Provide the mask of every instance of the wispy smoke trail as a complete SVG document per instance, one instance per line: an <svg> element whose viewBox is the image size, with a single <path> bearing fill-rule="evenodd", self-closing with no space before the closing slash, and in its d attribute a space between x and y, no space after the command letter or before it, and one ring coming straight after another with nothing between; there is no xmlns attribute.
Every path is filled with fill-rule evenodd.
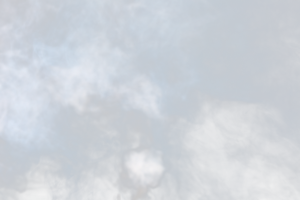
<svg viewBox="0 0 300 200"><path fill-rule="evenodd" d="M128 0L102 1L56 0L35 1L1 0L0 8L0 199L22 199L25 193L40 187L46 187L51 199L110 199L110 193L123 193L111 198L126 198L128 194L133 199L151 198L151 191L164 193L163 199L225 199L239 199L241 194L230 189L231 185L240 185L233 180L239 179L245 185L251 185L245 175L251 163L259 154L279 171L283 171L287 181L297 186L298 182L288 177L298 175L298 147L300 87L299 52L299 2L265 1L256 0L247 2L238 0L223 1L191 0L162 1ZM274 144L282 147L285 157L284 162L274 155L261 152ZM237 163L229 164L221 170L217 166L230 161ZM249 199L255 199L257 194L249 189ZM106 180L110 186L103 186L96 180ZM102 186L106 188L115 188L116 191L101 191ZM228 183L220 184L219 177L225 178ZM240 172L231 172L230 168L238 168ZM201 192L202 196L192 197L196 192ZM227 178L228 173L235 177Z"/></svg>

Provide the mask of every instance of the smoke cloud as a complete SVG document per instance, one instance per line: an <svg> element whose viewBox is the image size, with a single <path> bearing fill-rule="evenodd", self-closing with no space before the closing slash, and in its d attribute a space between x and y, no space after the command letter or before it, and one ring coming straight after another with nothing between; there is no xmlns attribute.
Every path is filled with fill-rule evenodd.
<svg viewBox="0 0 300 200"><path fill-rule="evenodd" d="M143 152L132 152L128 157L125 164L129 174L130 179L135 183L135 184L140 185L143 187L152 187L156 185L164 170L164 168L162 165L161 160L157 155L153 155L149 152L145 151Z"/></svg>
<svg viewBox="0 0 300 200"><path fill-rule="evenodd" d="M166 200L222 199L295 200L300 198L299 159L300 131L299 120L300 114L299 77L299 17L300 3L294 0L287 1L255 0L248 1L142 0L0 0L0 199L7 200Z"/></svg>

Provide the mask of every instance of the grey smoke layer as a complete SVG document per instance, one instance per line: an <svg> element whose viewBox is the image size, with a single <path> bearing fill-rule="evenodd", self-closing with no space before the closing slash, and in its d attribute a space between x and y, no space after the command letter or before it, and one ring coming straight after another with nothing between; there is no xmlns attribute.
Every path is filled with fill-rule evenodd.
<svg viewBox="0 0 300 200"><path fill-rule="evenodd" d="M300 115L300 3L295 0L207 1L199 0L27 0L0 0L0 200L7 200L187 200L300 200L300 126L298 122Z"/></svg>

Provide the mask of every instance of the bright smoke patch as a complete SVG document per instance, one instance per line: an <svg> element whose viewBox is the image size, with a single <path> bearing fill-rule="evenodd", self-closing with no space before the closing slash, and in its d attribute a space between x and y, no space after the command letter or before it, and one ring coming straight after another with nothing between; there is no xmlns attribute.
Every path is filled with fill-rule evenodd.
<svg viewBox="0 0 300 200"><path fill-rule="evenodd" d="M136 193L133 199L137 199L144 198L147 193L149 188L154 188L158 187L162 178L164 174L167 169L164 163L163 159L163 155L161 151L154 149L138 149L136 150L131 150L125 153L123 159L123 172L121 176L121 181L125 187L136 190Z"/></svg>
<svg viewBox="0 0 300 200"><path fill-rule="evenodd" d="M299 166L300 73L299 2L295 0L285 2L277 0L270 1L210 0L151 0L92 0L88 1L72 0L47 0L43 1L27 0L1 0L0 5L0 199L10 200L45 199L57 200L106 199L188 199L300 199Z"/></svg>

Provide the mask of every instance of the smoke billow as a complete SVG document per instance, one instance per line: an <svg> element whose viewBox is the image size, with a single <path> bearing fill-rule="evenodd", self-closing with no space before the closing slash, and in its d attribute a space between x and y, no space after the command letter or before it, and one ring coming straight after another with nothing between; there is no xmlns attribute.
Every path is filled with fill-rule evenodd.
<svg viewBox="0 0 300 200"><path fill-rule="evenodd" d="M298 95L299 79L299 16L300 4L295 1L250 1L140 0L0 0L0 200L131 200L146 199L160 200L227 199L281 199L290 200L299 199L300 180L298 175L299 161L299 99Z"/></svg>
<svg viewBox="0 0 300 200"><path fill-rule="evenodd" d="M159 186L160 181L165 170L162 161L160 153L147 150L143 150L135 150L128 153L123 159L123 168L120 174L120 178L119 183L121 187L125 191L129 192L129 198L133 200L134 199L140 199L147 198L150 191ZM121 196L124 196L124 194L120 193Z"/></svg>

